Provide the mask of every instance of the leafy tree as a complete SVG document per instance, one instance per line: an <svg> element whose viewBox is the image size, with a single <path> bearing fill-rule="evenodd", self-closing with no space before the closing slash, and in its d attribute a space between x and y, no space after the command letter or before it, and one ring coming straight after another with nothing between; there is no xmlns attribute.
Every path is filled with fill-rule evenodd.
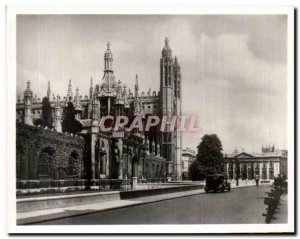
<svg viewBox="0 0 300 239"><path fill-rule="evenodd" d="M189 178L193 181L195 181L204 180L204 173L201 171L199 162L196 159L189 167Z"/></svg>
<svg viewBox="0 0 300 239"><path fill-rule="evenodd" d="M202 137L202 140L198 146L198 150L197 159L200 165L200 169L206 174L217 173L221 173L223 170L223 163L222 144L220 140L217 135L213 134L209 135L207 134Z"/></svg>
<svg viewBox="0 0 300 239"><path fill-rule="evenodd" d="M81 130L81 126L80 122L78 122L75 118L75 110L74 106L72 102L68 102L68 104L66 108L65 109L65 115L64 119L62 123L62 131L64 132L73 133L73 134L77 133Z"/></svg>
<svg viewBox="0 0 300 239"><path fill-rule="evenodd" d="M44 97L42 101L42 122L43 120L42 124L44 128L45 127L47 126L48 128L52 127L52 117L51 104L48 97Z"/></svg>

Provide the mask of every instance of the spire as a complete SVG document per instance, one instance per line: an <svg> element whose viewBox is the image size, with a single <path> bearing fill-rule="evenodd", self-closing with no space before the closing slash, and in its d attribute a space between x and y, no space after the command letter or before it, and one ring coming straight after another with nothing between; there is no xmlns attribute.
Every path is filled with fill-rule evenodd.
<svg viewBox="0 0 300 239"><path fill-rule="evenodd" d="M124 83L123 88L123 95L124 97L127 96L127 87Z"/></svg>
<svg viewBox="0 0 300 239"><path fill-rule="evenodd" d="M110 42L108 41L107 45L107 49L104 55L105 67L105 71L113 71L112 68L112 64L113 58L112 53L110 49Z"/></svg>
<svg viewBox="0 0 300 239"><path fill-rule="evenodd" d="M93 80L91 77L90 86L90 94L89 97L91 101L93 97Z"/></svg>
<svg viewBox="0 0 300 239"><path fill-rule="evenodd" d="M30 81L28 80L26 84L27 84L26 89L24 92L24 97L27 98L32 98L33 94L32 89L31 91Z"/></svg>
<svg viewBox="0 0 300 239"><path fill-rule="evenodd" d="M119 79L116 91L116 104L122 104L124 103L123 99L124 101L123 95L121 82Z"/></svg>
<svg viewBox="0 0 300 239"><path fill-rule="evenodd" d="M47 98L50 99L51 90L50 87L50 81L48 81L47 95Z"/></svg>
<svg viewBox="0 0 300 239"><path fill-rule="evenodd" d="M26 84L27 84L26 90L31 90L30 87L31 82L28 80Z"/></svg>
<svg viewBox="0 0 300 239"><path fill-rule="evenodd" d="M180 75L180 65L179 65L177 57L175 55L174 62L174 74L176 74Z"/></svg>
<svg viewBox="0 0 300 239"><path fill-rule="evenodd" d="M136 74L135 88L135 97L138 97L139 86L138 81L138 75Z"/></svg>
<svg viewBox="0 0 300 239"><path fill-rule="evenodd" d="M79 93L79 89L77 86L76 90L76 94L74 98L74 104L75 110L82 110L81 107L80 97Z"/></svg>
<svg viewBox="0 0 300 239"><path fill-rule="evenodd" d="M68 86L67 98L67 102L72 101L73 96L72 89L72 83L70 78Z"/></svg>
<svg viewBox="0 0 300 239"><path fill-rule="evenodd" d="M169 40L167 36L165 39L165 46L169 46Z"/></svg>
<svg viewBox="0 0 300 239"><path fill-rule="evenodd" d="M165 45L162 51L162 56L165 57L170 57L171 59L172 55L172 52L170 47L169 46L169 40L166 36L165 41Z"/></svg>

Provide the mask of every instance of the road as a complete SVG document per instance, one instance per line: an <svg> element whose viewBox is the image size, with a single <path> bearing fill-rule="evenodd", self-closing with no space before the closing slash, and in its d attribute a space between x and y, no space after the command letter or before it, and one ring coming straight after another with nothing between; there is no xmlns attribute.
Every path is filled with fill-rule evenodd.
<svg viewBox="0 0 300 239"><path fill-rule="evenodd" d="M256 186L233 189L229 192L202 194L184 197L163 201L146 204L111 210L95 213L38 223L46 225L90 225L95 224L99 225L104 224L225 224L264 223L264 218L262 215L265 209L263 198L268 190L266 186L261 186L257 187Z"/></svg>

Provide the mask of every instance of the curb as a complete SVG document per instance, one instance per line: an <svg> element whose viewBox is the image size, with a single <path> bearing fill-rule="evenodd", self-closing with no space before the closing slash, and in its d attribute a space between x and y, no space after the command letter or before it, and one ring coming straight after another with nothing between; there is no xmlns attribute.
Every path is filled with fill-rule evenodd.
<svg viewBox="0 0 300 239"><path fill-rule="evenodd" d="M112 206L112 207L87 211L83 212L74 212L73 214L69 212L62 212L44 215L32 217L29 217L21 219L17 219L17 225L25 225L36 224L41 222L45 222L55 220L73 217L86 215L96 213L113 210L122 208L126 208L141 205L149 204L164 201L170 200L178 198L182 198L186 197L193 196L200 194L205 194L205 193L204 189L198 189L197 192L193 192L189 193L185 192L187 194L183 195L174 196L176 195L174 195L169 197L156 199L147 201L133 202L129 204L125 205ZM236 189L246 187L255 186L257 185L244 185L242 186L230 188L232 189ZM166 194L161 194L164 195L168 195L168 193ZM155 195L153 196L157 196L159 195Z"/></svg>

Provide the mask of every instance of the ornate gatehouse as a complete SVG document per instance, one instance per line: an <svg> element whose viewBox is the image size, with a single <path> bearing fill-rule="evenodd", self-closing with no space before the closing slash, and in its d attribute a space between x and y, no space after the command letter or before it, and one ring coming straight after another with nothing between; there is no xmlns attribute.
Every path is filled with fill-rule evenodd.
<svg viewBox="0 0 300 239"><path fill-rule="evenodd" d="M113 130L103 131L100 126L100 122L105 117L109 117L105 124L113 129L116 123L113 119L118 116L125 116L131 119L139 116L144 123L151 115L172 117L181 115L181 72L177 57L173 58L167 37L160 61L160 88L158 92L149 89L146 93L140 92L138 75L135 76L135 84L133 92L115 78L113 67L113 57L110 47L110 43L107 44L107 49L104 55L104 74L101 80L94 85L91 78L89 94L85 96L80 96L78 87L74 95L71 80L69 80L66 97L61 97L51 93L49 81L46 95L42 100L35 95L31 89L31 83L27 81L27 86L22 101L19 96L16 107L17 115L17 178L22 180L48 178L55 180L65 179L70 177L91 180L102 178L107 179L124 179L134 177L143 178L165 178L169 176L175 179L181 179L182 173L181 132L175 127L174 131L161 132L158 126L150 127L149 131L142 130L135 128L130 131L120 128Z"/></svg>

